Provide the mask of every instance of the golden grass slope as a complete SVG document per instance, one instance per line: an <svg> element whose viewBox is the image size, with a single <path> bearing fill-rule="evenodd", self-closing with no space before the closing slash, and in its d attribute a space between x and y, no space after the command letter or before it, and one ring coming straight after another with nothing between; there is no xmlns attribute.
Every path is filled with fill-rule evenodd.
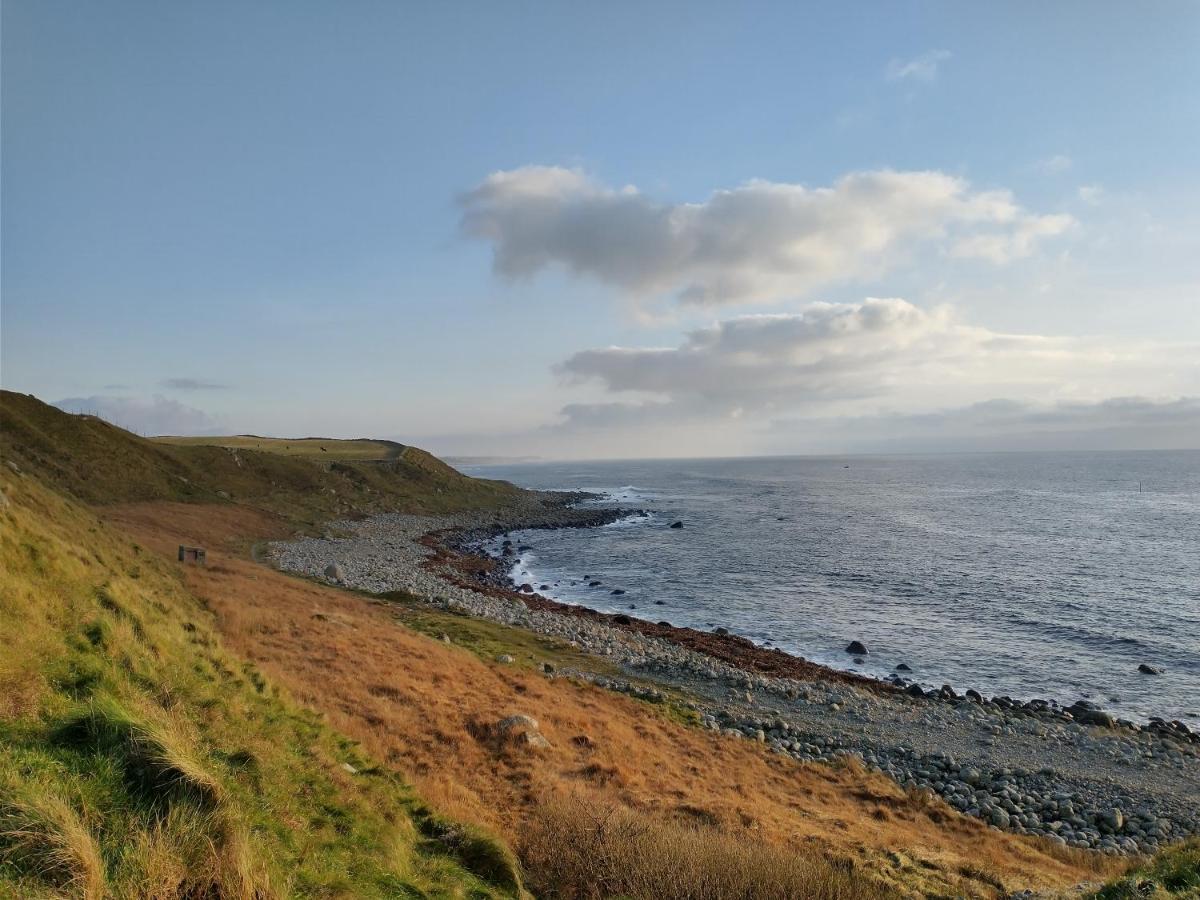
<svg viewBox="0 0 1200 900"><path fill-rule="evenodd" d="M190 593L175 566L113 531L91 513L5 466L0 468L0 887L0 897L185 898L513 896L521 891L516 865L506 848L475 830L452 826L429 811L393 772L377 767L355 742L333 732L317 714L294 705L251 665L224 650L209 611Z"/></svg>
<svg viewBox="0 0 1200 900"><path fill-rule="evenodd" d="M440 512L506 506L521 493L508 483L469 478L416 447L405 447L383 459L329 458L330 453L292 454L191 442L180 445L142 438L94 417L69 414L27 395L2 390L0 394L0 458L87 503L100 504L146 500L245 504L285 515L302 527L313 527L332 518L382 511ZM387 444L390 452L399 446L385 442L351 442Z"/></svg>
<svg viewBox="0 0 1200 900"><path fill-rule="evenodd" d="M507 835L522 858L530 883L544 896L591 896L583 882L604 873L620 896L733 897L749 879L764 887L756 896L785 897L802 880L806 896L998 896L1006 889L1034 887L1053 891L1112 869L1103 857L1057 852L1046 844L997 832L927 796L906 794L892 781L857 768L799 764L754 745L685 726L672 711L567 679L547 679L540 664L578 665L574 649L539 636L415 605L385 603L267 569L242 555L248 534L268 535L273 524L257 513L230 507L151 503L112 508L105 515L151 550L168 557L179 539L207 545L210 566L185 570L186 584L213 610L224 641L309 706L325 711L337 729L360 740L366 752L407 774L424 797L452 817ZM519 712L535 717L550 745L537 750L505 740L494 727L499 719ZM608 862L597 857L595 819L618 824L605 845ZM681 869L668 858L681 852L694 863ZM494 663L499 650L515 656L516 665ZM654 883L676 885L667 893L647 892Z"/></svg>

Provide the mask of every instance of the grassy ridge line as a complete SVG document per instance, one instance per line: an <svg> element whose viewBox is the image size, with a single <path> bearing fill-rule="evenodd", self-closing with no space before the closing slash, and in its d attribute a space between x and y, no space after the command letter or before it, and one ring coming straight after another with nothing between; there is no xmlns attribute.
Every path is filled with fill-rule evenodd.
<svg viewBox="0 0 1200 900"><path fill-rule="evenodd" d="M7 646L0 656L0 897L346 897L504 897L521 893L518 868L502 844L431 814L396 776L373 766L356 745L280 694L252 666L221 649L208 611L185 589L175 569L103 525L91 512L42 487L34 478L0 470L0 630Z"/></svg>
<svg viewBox="0 0 1200 900"><path fill-rule="evenodd" d="M254 435L234 435L230 436L164 436L149 438L156 443L177 446L214 446L229 449L252 450L290 456L301 456L329 460L381 461L398 458L404 451L405 445L391 441L372 439L355 439L349 440L312 437L290 439L265 437Z"/></svg>
<svg viewBox="0 0 1200 900"><path fill-rule="evenodd" d="M0 457L38 475L44 482L86 502L100 504L134 501L238 502L275 512L302 524L313 525L332 518L392 510L433 513L505 506L521 494L511 484L469 478L416 447L404 447L391 458L376 460L317 458L308 454L286 454L199 443L177 444L147 440L94 417L68 414L30 396L0 391Z"/></svg>

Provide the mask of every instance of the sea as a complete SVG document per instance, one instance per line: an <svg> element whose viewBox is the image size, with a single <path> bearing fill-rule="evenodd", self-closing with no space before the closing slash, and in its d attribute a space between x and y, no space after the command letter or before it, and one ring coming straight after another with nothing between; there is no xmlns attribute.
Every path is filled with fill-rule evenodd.
<svg viewBox="0 0 1200 900"><path fill-rule="evenodd" d="M511 481L526 488L592 491L601 498L587 503L645 510L604 527L517 532L516 542L525 546L511 573L552 599L708 631L717 627L838 669L884 678L903 662L918 683L1023 699L1086 700L1137 722L1156 716L1200 726L1200 451L1173 451L756 458L534 463L463 466L468 474ZM845 650L851 640L861 641L870 652L858 661ZM1159 675L1141 674L1142 663L1162 671Z"/></svg>

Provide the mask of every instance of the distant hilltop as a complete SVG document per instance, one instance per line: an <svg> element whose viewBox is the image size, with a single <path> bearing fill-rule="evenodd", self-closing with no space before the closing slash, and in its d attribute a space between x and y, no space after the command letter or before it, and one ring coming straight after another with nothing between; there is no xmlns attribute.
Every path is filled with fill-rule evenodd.
<svg viewBox="0 0 1200 900"><path fill-rule="evenodd" d="M41 478L45 483L85 502L98 504L147 501L236 502L311 521L383 511L436 512L504 506L521 492L507 483L466 477L433 455L416 447L382 439L271 438L252 435L144 438L93 416L65 412L30 395L0 390L0 458Z"/></svg>

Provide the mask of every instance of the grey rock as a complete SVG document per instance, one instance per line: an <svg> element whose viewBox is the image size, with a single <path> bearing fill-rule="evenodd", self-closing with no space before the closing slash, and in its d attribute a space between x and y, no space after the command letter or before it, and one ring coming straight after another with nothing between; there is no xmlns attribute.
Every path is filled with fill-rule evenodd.
<svg viewBox="0 0 1200 900"><path fill-rule="evenodd" d="M503 718L498 722L496 728L502 733L510 733L517 730L530 730L535 732L539 730L539 722L534 718L526 714L516 714Z"/></svg>

